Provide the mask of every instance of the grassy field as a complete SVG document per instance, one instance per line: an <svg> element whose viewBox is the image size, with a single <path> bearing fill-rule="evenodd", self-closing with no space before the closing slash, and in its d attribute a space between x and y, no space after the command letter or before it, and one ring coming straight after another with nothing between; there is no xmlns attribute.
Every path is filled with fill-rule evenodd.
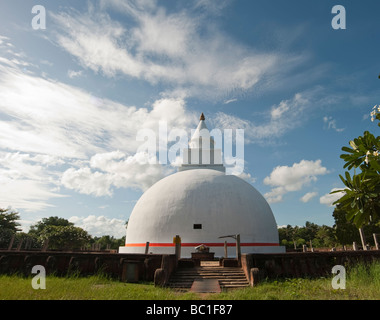
<svg viewBox="0 0 380 320"><path fill-rule="evenodd" d="M46 281L46 289L34 290L31 285L32 277L28 278L15 275L11 276L0 275L0 300L197 300L201 299L224 300L380 300L380 262L366 267L360 264L347 272L346 283L346 289L333 289L331 284L333 276L324 278L312 279L300 279L264 280L256 287L228 291L217 294L207 294L183 293L164 288L157 288L151 283L142 283L136 284L124 283L101 276L80 277L76 276L64 277L47 276Z"/></svg>

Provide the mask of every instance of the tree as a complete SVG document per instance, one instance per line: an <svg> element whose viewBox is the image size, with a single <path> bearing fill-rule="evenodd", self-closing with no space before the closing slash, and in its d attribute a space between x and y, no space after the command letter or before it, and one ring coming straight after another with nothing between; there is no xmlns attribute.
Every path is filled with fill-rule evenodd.
<svg viewBox="0 0 380 320"><path fill-rule="evenodd" d="M18 212L12 211L11 212L9 208L7 209L1 209L0 207L0 228L9 230L13 232L17 232L22 230L18 228L21 225L16 221L20 219L19 214Z"/></svg>
<svg viewBox="0 0 380 320"><path fill-rule="evenodd" d="M335 226L336 236L340 244L345 245L350 244L351 246L353 242L359 242L360 239L357 227L351 221L347 221L346 217L347 213L343 210L341 205L338 204L335 208L333 212L333 216L335 221L334 228Z"/></svg>
<svg viewBox="0 0 380 320"><path fill-rule="evenodd" d="M57 217L57 216L52 217L44 218L31 227L28 234L37 238L41 245L43 243L49 238L49 249L78 249L86 244L91 240L91 236L86 231L81 228L77 227L66 219Z"/></svg>
<svg viewBox="0 0 380 320"><path fill-rule="evenodd" d="M354 168L354 173L351 177L350 171L346 171L344 177L341 174L340 177L346 188L331 193L343 192L345 194L333 204L340 204L342 210L346 211L346 219L353 222L358 229L375 219L380 219L380 136L376 137L366 130L363 135L349 142L350 147L345 146L341 148L345 153L340 156L345 162L344 168L350 170ZM375 106L371 113L371 120L380 120L380 107ZM358 168L360 173L355 173ZM377 125L380 126L380 121Z"/></svg>
<svg viewBox="0 0 380 320"><path fill-rule="evenodd" d="M335 222L334 226L337 239L340 244L345 245L349 244L350 246L354 242L360 243L361 239L357 228L352 221L347 221L346 217L346 213L339 204L338 204L334 210L333 215ZM380 229L379 220L373 220L368 224L363 226L363 233L368 235L372 235L374 233L380 233ZM374 245L374 241L372 237L368 237L367 242L372 245Z"/></svg>
<svg viewBox="0 0 380 320"><path fill-rule="evenodd" d="M286 227L279 228L278 230L280 243L287 248L292 248L296 249L296 243L295 239L296 229L298 227L292 227L291 225L287 225Z"/></svg>
<svg viewBox="0 0 380 320"><path fill-rule="evenodd" d="M316 247L330 247L337 246L338 242L336 235L336 230L332 227L324 225L318 227L318 229L315 234L315 238L313 240L313 246Z"/></svg>
<svg viewBox="0 0 380 320"><path fill-rule="evenodd" d="M99 238L97 237L94 237L94 243L100 244L101 246L101 248L118 249L119 247L124 245L125 241L125 236L119 239L114 238L113 236L105 235Z"/></svg>
<svg viewBox="0 0 380 320"><path fill-rule="evenodd" d="M301 237L305 239L307 241L313 240L316 236L318 231L320 228L317 224L307 221L304 228L302 228L302 235Z"/></svg>
<svg viewBox="0 0 380 320"><path fill-rule="evenodd" d="M49 225L44 228L38 238L43 242L49 239L49 248L54 249L61 249L65 250L72 249L78 249L84 246L90 241L91 237L86 231L79 227L76 227L72 225L64 226L59 226Z"/></svg>
<svg viewBox="0 0 380 320"><path fill-rule="evenodd" d="M285 227L278 229L279 233L279 237L280 243L290 249L296 249L304 244L309 245L311 240L313 248L328 247L335 246L337 243L337 241L334 228L324 225L320 226L316 224L307 221L304 227L299 227L297 226L293 227L289 225Z"/></svg>
<svg viewBox="0 0 380 320"><path fill-rule="evenodd" d="M42 218L42 220L37 222L36 224L31 226L29 232L29 234L33 234L34 235L39 236L44 229L48 226L73 226L74 224L70 222L66 219L57 217L58 216L53 216L46 218Z"/></svg>
<svg viewBox="0 0 380 320"><path fill-rule="evenodd" d="M14 244L18 244L21 239L27 238L25 234L21 232L20 226L20 224L16 221L20 219L19 212L13 211L9 208L5 209L0 208L0 248L8 248L8 247L13 237Z"/></svg>

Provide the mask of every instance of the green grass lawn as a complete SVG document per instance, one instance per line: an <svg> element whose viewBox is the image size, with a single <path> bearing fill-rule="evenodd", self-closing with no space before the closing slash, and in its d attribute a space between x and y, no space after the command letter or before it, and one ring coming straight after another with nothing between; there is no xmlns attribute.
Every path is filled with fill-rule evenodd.
<svg viewBox="0 0 380 320"><path fill-rule="evenodd" d="M0 275L0 300L197 300L202 299L225 300L373 300L380 300L380 262L367 267L359 265L347 272L346 283L346 289L333 289L331 283L333 276L324 278L312 279L300 279L263 280L258 286L228 291L217 294L202 294L178 292L167 288L159 288L150 283L142 283L136 284L124 283L101 276L78 277L78 276L65 277L47 276L46 281L46 289L33 289L31 283L33 277L27 278L16 275L8 276Z"/></svg>

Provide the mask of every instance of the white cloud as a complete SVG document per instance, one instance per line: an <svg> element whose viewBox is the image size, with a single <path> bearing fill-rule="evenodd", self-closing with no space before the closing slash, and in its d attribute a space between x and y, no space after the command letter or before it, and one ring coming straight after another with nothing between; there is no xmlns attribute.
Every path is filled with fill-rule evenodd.
<svg viewBox="0 0 380 320"><path fill-rule="evenodd" d="M54 20L63 30L68 32L68 35L57 34L57 41L59 45L71 54L78 58L82 65L95 71L96 72L101 71L108 76L114 76L118 71L135 77L140 77L143 70L143 66L139 59L135 59L127 50L123 50L120 46L121 41L126 41L125 35L125 29L118 23L110 19L108 15L97 13L95 17L88 14L72 13L51 14Z"/></svg>
<svg viewBox="0 0 380 320"><path fill-rule="evenodd" d="M69 78L73 79L74 78L82 76L83 71L82 70L76 71L72 70L68 70L68 74L67 72Z"/></svg>
<svg viewBox="0 0 380 320"><path fill-rule="evenodd" d="M58 158L51 157L46 155L38 155L32 156L29 154L23 154L19 152L14 153L6 152L0 152L0 169L3 175L4 176L13 179L21 178L30 180L45 181L48 179L47 170L46 166L62 163Z"/></svg>
<svg viewBox="0 0 380 320"><path fill-rule="evenodd" d="M68 220L73 223L77 226L87 231L90 235L99 237L104 235L108 235L113 236L116 238L120 238L125 236L126 230L125 225L126 221L124 220L113 218L111 219L104 216L100 216L90 215L86 217L71 216Z"/></svg>
<svg viewBox="0 0 380 320"><path fill-rule="evenodd" d="M131 153L136 151L141 142L136 141L136 134L140 128L147 128L158 132L158 121L167 121L168 129L175 127L187 129L195 124L195 118L185 110L185 100L178 98L163 98L154 102L151 108L138 108L134 106L126 106L110 100L97 98L85 91L48 79L44 79L24 73L16 67L11 67L0 64L0 139L2 148L30 153L36 153L65 158L74 158L85 159L94 154L117 149Z"/></svg>
<svg viewBox="0 0 380 320"><path fill-rule="evenodd" d="M305 203L309 202L312 198L316 197L319 194L316 192L309 192L307 193L303 196L300 198L300 201Z"/></svg>
<svg viewBox="0 0 380 320"><path fill-rule="evenodd" d="M239 174L237 174L237 176L246 181L249 183L254 183L256 182L256 178L251 176L251 174L249 173L243 172ZM234 174L233 172L232 174Z"/></svg>
<svg viewBox="0 0 380 320"><path fill-rule="evenodd" d="M276 187L278 188L274 188L269 192L265 193L264 196L266 198L269 203L275 203L282 202L283 200L283 195L287 193L287 191L282 187Z"/></svg>
<svg viewBox="0 0 380 320"><path fill-rule="evenodd" d="M100 128L95 128L103 121L98 117L114 117L111 112L118 108L114 105L112 109L103 111L91 101L91 96L80 90L66 85L25 74L18 70L0 66L1 73L0 80L0 113L5 114L10 120L1 120L1 127L0 138L3 148L57 156L83 158L87 152L94 152L100 149L94 145L92 137L96 139L103 133ZM121 113L121 105L118 111Z"/></svg>
<svg viewBox="0 0 380 320"><path fill-rule="evenodd" d="M321 160L312 161L306 160L302 160L298 163L294 163L292 167L286 166L279 166L273 169L270 175L264 179L264 184L272 186L272 190L264 195L269 202L273 203L282 201L285 194L289 192L298 191L312 182L316 182L319 175L324 175L328 173L327 169L321 165Z"/></svg>
<svg viewBox="0 0 380 320"><path fill-rule="evenodd" d="M244 133L245 143L264 143L280 136L302 124L304 117L304 111L310 106L312 98L314 100L313 93L306 92L296 94L290 99L281 101L279 104L271 107L271 111L267 115L267 119L261 122L261 124L256 124L251 121L221 112L218 112L212 121L213 126L222 130L227 128L232 129L243 129Z"/></svg>
<svg viewBox="0 0 380 320"><path fill-rule="evenodd" d="M136 141L136 134L141 127L157 131L159 121L167 121L168 129L175 127L187 130L195 126L197 119L186 110L185 99L188 90L177 89L178 98L167 96L152 103L150 107L142 108L124 105L111 100L98 98L85 91L48 78L44 79L22 71L23 61L19 60L0 58L0 148L19 152L24 158L19 164L23 174L18 176L7 168L1 172L6 179L8 188L15 193L7 192L7 198L20 206L37 210L49 206L48 199L58 196L57 191L61 185L85 194L111 196L114 188L134 188L144 190L164 175L164 169L159 166L143 166L137 163L136 151L141 142ZM143 43L136 33L146 31L143 22L144 15L139 12L136 17L138 24L130 35L122 25L113 21L105 14L90 12L83 16L76 13L72 15L59 14L54 17L63 28L67 27L67 34L57 34L57 41L70 52L78 57L86 67L112 76L119 72L154 82L163 79L174 83L215 87L229 90L234 87L245 89L252 87L259 80L261 71L257 69L257 65L270 69L277 57L273 55L254 54L232 43L228 44L221 34L217 34L213 40L197 38L191 39L191 31L179 28L178 44L181 36L195 44L194 51L184 52L175 47L148 52L155 49L150 42ZM298 93L291 99L282 101L278 106L273 106L267 124L255 125L249 121L221 113L217 114L215 122L222 126L244 128L248 142L256 142L279 136L294 126L299 115L309 103L308 93ZM181 15L173 14L170 20L174 26L183 23L187 26L195 22L185 15L182 21L178 20ZM150 54L167 56L179 73L170 73L171 63L165 64L159 58L149 61ZM156 6L152 5L145 15L153 15L153 23L159 24L159 15L169 16L164 12L158 13ZM130 42L124 42L126 33L132 38ZM244 173L244 178L253 181L249 174ZM130 54L128 45L132 45L134 50ZM46 168L59 165L54 171ZM27 188L21 189L23 180ZM14 192L18 187L23 193ZM129 56L131 64L126 63ZM202 56L196 57L201 50ZM109 30L103 25L110 25ZM205 50L206 41L209 47ZM156 25L160 28L166 25ZM229 45L232 50L226 50Z"/></svg>
<svg viewBox="0 0 380 320"><path fill-rule="evenodd" d="M310 99L312 98L313 92L307 92L301 93L296 93L292 99L284 100L277 105L272 106L271 111L271 121L281 121L290 116L294 119L298 115L306 109L310 104Z"/></svg>
<svg viewBox="0 0 380 320"><path fill-rule="evenodd" d="M272 52L258 52L237 43L215 28L208 27L209 32L200 32L210 20L185 10L170 13L153 2L146 2L102 1L101 10L90 6L88 12L83 14L74 12L51 14L57 28L54 36L58 45L78 59L82 66L110 77L121 74L155 83L160 82L174 85L173 90L185 87L188 94L221 96L234 90L249 90L259 83L265 76L278 71L291 58ZM118 12L123 12L135 23L128 27L110 18L105 9L110 7L117 8Z"/></svg>
<svg viewBox="0 0 380 320"><path fill-rule="evenodd" d="M197 123L196 118L186 110L184 98L167 97L156 100L150 107L142 108L126 106L111 100L98 98L85 91L48 78L44 79L23 71L19 65L3 57L0 64L0 150L8 150L0 154L0 175L2 186L0 193L0 205L34 211L41 210L51 206L49 200L60 196L59 189L62 183L69 188L88 194L99 195L112 195L112 187L120 187L143 189L156 180L163 169L157 167L145 168L138 166L131 159L142 142L136 140L136 133L143 128L150 129L158 133L158 121L165 121L169 130L176 128L190 129ZM91 157L108 153L112 150L119 150L126 156L117 163L115 159L112 164L119 167L113 171L109 168L95 169L87 167Z"/></svg>
<svg viewBox="0 0 380 320"><path fill-rule="evenodd" d="M64 197L57 192L57 185L56 178L59 173L49 168L61 163L60 159L44 155L35 155L16 153L0 152L0 179L1 183L0 194L0 207L6 207L10 206L16 210L24 209L26 211L39 211L53 206L47 202L50 198Z"/></svg>
<svg viewBox="0 0 380 320"><path fill-rule="evenodd" d="M343 196L346 193L342 192L338 192L338 193L331 194L329 193L324 195L320 197L320 203L328 206L331 207L333 206L333 203ZM340 188L333 188L330 192L336 191L339 190L343 190Z"/></svg>
<svg viewBox="0 0 380 320"><path fill-rule="evenodd" d="M98 196L104 196L106 195L111 196L110 188L111 184L110 178L108 175L98 171L92 172L90 168L81 168L77 170L73 168L70 168L63 173L61 181L64 187L77 191L84 194Z"/></svg>
<svg viewBox="0 0 380 320"><path fill-rule="evenodd" d="M327 127L327 129L332 129L336 131L337 132L342 132L346 129L342 128L338 128L336 122L337 121L330 116L324 116L323 119L324 122Z"/></svg>
<svg viewBox="0 0 380 320"><path fill-rule="evenodd" d="M53 205L49 204L48 200L58 197L65 197L53 191L52 187L45 183L33 180L21 179L11 179L0 175L1 186L0 193L0 207L6 207L10 206L16 210L24 209L26 211L38 211L43 210L49 207L53 207Z"/></svg>
<svg viewBox="0 0 380 320"><path fill-rule="evenodd" d="M194 37L197 30L197 25L196 21L187 16L184 12L172 14L168 14L163 10L157 10L156 14L146 13L142 13L138 15L138 27L133 29L133 38L136 42L139 51L144 54L150 53L158 56L162 56L180 59L186 55L189 48L189 40Z"/></svg>
<svg viewBox="0 0 380 320"><path fill-rule="evenodd" d="M229 104L237 101L239 99L234 98L233 99L229 99L224 101L223 104Z"/></svg>
<svg viewBox="0 0 380 320"><path fill-rule="evenodd" d="M209 1L207 0L196 0L195 3L195 8L201 8L201 9L216 15L220 14L221 10L222 10L232 1L228 0Z"/></svg>
<svg viewBox="0 0 380 320"><path fill-rule="evenodd" d="M9 42L7 42L11 39L5 36L0 35L0 45L4 45L3 44L7 45Z"/></svg>
<svg viewBox="0 0 380 320"><path fill-rule="evenodd" d="M141 154L136 154L133 156L129 156L119 151L116 151L107 153L97 154L90 158L90 167L83 167L78 169L72 168L65 171L62 176L62 183L66 188L75 190L81 193L96 196L112 196L113 193L112 188L132 188L145 191L149 187L169 173L171 169L166 169L159 164L155 165L147 163L141 165Z"/></svg>
<svg viewBox="0 0 380 320"><path fill-rule="evenodd" d="M162 166L143 166L137 163L136 149L142 144L136 140L136 133L142 128L151 129L157 133L159 121L166 121L169 130L175 127L190 130L197 122L196 117L186 110L184 98L167 97L154 101L150 108L138 108L134 106L126 106L111 100L97 98L85 91L50 79L43 79L21 71L19 66L5 59L8 63L0 64L0 134L1 148L21 152L26 159L18 164L23 165L34 157L33 163L23 169L24 174L29 173L24 177L8 176L9 191L20 187L21 181L28 181L24 184L34 191L24 191L25 197L16 194L8 200L22 207L43 208L50 205L47 200L57 195L56 190L61 185L76 191L97 196L107 195L111 196L114 188L133 188L144 190L164 175ZM296 123L295 119L309 103L309 96L304 93L295 95L292 99L282 101L278 106L273 107L267 124L255 125L249 121L222 113L218 113L214 121L220 129L228 127L245 129L245 135L249 143L279 136L291 128ZM63 166L53 171L49 171L45 168L54 164ZM252 177L245 173L245 177L252 182ZM278 199L278 193L283 194L281 190L274 191ZM65 171L61 172L64 165Z"/></svg>

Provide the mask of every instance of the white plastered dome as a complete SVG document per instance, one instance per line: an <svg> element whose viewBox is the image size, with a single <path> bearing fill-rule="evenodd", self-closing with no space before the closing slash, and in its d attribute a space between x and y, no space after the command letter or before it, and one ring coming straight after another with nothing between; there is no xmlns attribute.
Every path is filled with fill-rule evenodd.
<svg viewBox="0 0 380 320"><path fill-rule="evenodd" d="M240 234L241 249L242 253L259 252L284 252L283 247L280 247L276 222L270 207L262 195L251 185L237 176L229 175L219 171L208 169L194 169L175 173L157 182L144 193L136 204L131 214L128 224L125 247L121 247L119 251L127 253L144 253L145 245L149 241L149 252L156 253L174 253L173 237L180 235L182 243L182 257L189 257L197 245L204 244L210 248L210 252L215 252L215 256L224 256L224 242L228 240L229 256L235 256L235 240L228 238L218 238L222 236Z"/></svg>

